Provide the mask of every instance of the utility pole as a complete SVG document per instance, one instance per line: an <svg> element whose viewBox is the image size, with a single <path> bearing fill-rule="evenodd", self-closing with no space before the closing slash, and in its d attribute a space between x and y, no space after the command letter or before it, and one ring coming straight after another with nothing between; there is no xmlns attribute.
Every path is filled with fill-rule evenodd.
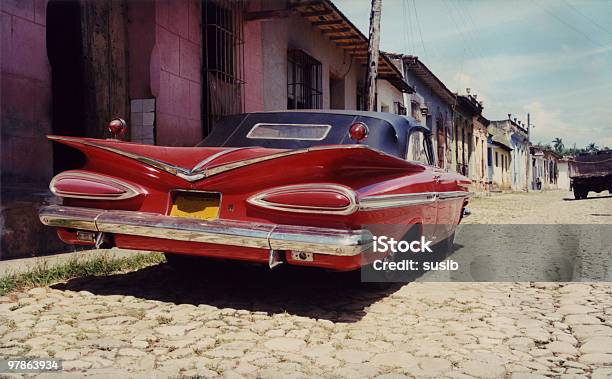
<svg viewBox="0 0 612 379"><path fill-rule="evenodd" d="M530 127L531 129L530 120L530 113L528 113L527 116L527 159L526 176L527 174L526 183L527 187L526 192L529 192L531 173L530 174L531 167L530 144L531 146L530 137Z"/></svg>
<svg viewBox="0 0 612 379"><path fill-rule="evenodd" d="M368 66L366 75L366 90L367 100L366 110L370 111L374 111L376 106L376 81L378 73L379 50L380 38L380 25L382 0L372 0L371 6L370 23L369 35L368 54Z"/></svg>

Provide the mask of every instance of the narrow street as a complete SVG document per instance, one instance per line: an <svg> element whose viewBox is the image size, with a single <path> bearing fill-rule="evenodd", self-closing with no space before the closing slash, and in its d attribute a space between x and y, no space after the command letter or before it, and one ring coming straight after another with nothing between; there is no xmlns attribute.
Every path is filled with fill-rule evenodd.
<svg viewBox="0 0 612 379"><path fill-rule="evenodd" d="M132 272L104 277L75 279L46 288L37 288L0 298L0 356L54 357L65 360L63 377L163 377L190 376L240 378L332 377L337 378L376 377L386 378L413 377L610 378L612 374L612 286L609 282L543 283L497 283L427 282L426 277L410 284L384 287L346 285L344 274L305 270L278 270L232 264L213 264L192 276L180 275L164 264ZM609 224L612 220L612 197L606 195L575 202L569 192L554 191L534 194L510 194L474 199L468 227L475 223L504 224Z"/></svg>
<svg viewBox="0 0 612 379"><path fill-rule="evenodd" d="M575 200L572 192L564 190L549 191L524 193L516 193L474 198L471 203L472 216L466 219L464 223L473 224L612 224L612 196L606 191L599 193L591 192L587 200Z"/></svg>

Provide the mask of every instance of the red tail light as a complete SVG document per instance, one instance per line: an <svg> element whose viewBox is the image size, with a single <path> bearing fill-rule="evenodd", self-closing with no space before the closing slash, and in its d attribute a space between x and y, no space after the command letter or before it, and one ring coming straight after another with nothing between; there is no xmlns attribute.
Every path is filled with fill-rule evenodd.
<svg viewBox="0 0 612 379"><path fill-rule="evenodd" d="M352 124L349 130L349 137L357 142L359 142L363 140L368 136L369 132L369 130L366 124L362 122L357 122L353 124Z"/></svg>
<svg viewBox="0 0 612 379"><path fill-rule="evenodd" d="M76 170L63 172L54 177L50 184L50 189L56 196L65 197L101 200L122 200L132 198L140 195L144 193L141 189L135 186L105 175L91 173L86 171Z"/></svg>
<svg viewBox="0 0 612 379"><path fill-rule="evenodd" d="M351 190L345 187L337 185L319 184L307 184L303 185L299 185L279 187L256 194L247 200L249 204L264 208L291 212L308 213L343 214L344 215L354 213L358 207L355 193Z"/></svg>

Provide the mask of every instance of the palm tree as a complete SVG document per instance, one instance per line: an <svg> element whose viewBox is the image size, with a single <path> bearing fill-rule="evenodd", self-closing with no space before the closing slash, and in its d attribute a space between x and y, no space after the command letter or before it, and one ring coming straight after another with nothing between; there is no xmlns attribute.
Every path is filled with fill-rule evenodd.
<svg viewBox="0 0 612 379"><path fill-rule="evenodd" d="M587 152L597 152L599 150L595 143L589 143L586 148Z"/></svg>
<svg viewBox="0 0 612 379"><path fill-rule="evenodd" d="M561 138L557 137L558 138L554 138L552 142L555 150L558 153L562 153L565 147Z"/></svg>

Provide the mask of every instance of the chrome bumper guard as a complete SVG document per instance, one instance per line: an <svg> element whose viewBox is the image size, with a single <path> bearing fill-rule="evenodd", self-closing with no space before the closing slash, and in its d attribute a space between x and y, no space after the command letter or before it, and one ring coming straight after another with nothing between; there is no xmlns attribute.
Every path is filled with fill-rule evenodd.
<svg viewBox="0 0 612 379"><path fill-rule="evenodd" d="M267 249L301 251L312 253L340 256L355 256L370 248L372 241L372 235L367 229L352 230L286 225L280 225L224 220L206 221L195 219L165 216L161 214L129 211L108 210L53 205L42 207L39 212L40 221L48 226L100 232L140 236L185 241Z"/></svg>

